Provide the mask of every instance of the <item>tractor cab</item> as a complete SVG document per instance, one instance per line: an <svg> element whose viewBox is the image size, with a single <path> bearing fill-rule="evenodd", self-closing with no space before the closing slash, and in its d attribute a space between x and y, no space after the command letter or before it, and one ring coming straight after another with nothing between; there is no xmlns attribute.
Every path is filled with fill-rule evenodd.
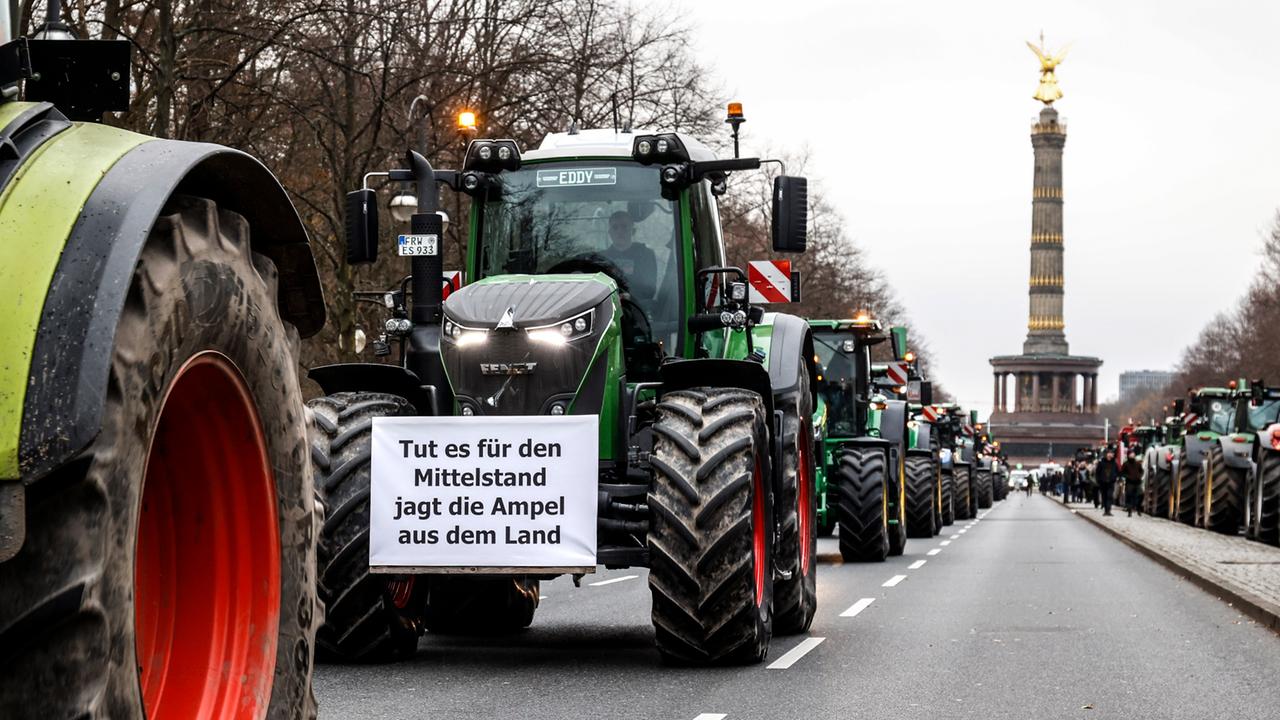
<svg viewBox="0 0 1280 720"><path fill-rule="evenodd" d="M825 405L828 435L833 438L858 436L867 433L879 435L879 427L870 428L869 421L875 420L872 410L878 410L889 399L882 394L878 394L872 383L871 348L889 339L879 321L864 314L850 320L810 320L820 377L818 384L820 402Z"/></svg>

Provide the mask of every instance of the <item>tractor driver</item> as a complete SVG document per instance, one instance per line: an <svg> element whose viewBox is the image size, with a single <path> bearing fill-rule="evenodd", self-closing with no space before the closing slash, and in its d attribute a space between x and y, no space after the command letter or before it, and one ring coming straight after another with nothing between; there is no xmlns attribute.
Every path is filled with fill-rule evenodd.
<svg viewBox="0 0 1280 720"><path fill-rule="evenodd" d="M600 253L619 269L629 285L630 293L636 301L647 302L655 296L657 276L655 253L646 246L634 241L635 222L630 213L624 210L619 210L610 215L608 233L611 245Z"/></svg>

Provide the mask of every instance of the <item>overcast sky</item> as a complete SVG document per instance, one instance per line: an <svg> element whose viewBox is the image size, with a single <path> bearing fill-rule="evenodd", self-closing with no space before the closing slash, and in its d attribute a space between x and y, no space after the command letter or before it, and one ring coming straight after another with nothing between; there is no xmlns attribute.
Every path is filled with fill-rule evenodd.
<svg viewBox="0 0 1280 720"><path fill-rule="evenodd" d="M1280 199L1280 5L1274 2L936 1L753 2L745 0L679 0L695 20L702 60L714 66L727 96L745 104L744 149L767 146L810 150L809 174L844 213L852 234L890 278L936 354L935 375L969 406L989 411L992 399L991 355L1020 353L1026 331L1033 158L1028 127L1042 105L1031 97L1038 85L1038 61L1024 43L1043 32L1052 51L1071 41L1071 51L1056 73L1065 97L1054 104L1069 127L1064 159L1066 331L1072 353L1103 357L1100 396L1115 396L1121 370L1170 368L1205 323L1240 297L1257 264L1261 233L1269 229Z"/></svg>

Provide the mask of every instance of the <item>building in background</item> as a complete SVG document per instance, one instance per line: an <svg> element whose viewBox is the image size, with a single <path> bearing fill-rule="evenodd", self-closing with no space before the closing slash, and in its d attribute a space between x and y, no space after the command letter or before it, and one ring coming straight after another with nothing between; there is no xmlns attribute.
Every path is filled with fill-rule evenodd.
<svg viewBox="0 0 1280 720"><path fill-rule="evenodd" d="M1122 403L1144 395L1163 390L1174 380L1175 373L1168 371L1143 369L1122 372L1119 377L1119 398Z"/></svg>
<svg viewBox="0 0 1280 720"><path fill-rule="evenodd" d="M1041 61L1041 82L1035 98L1045 104L1030 131L1034 155L1030 260L1028 334L1021 354L992 357L990 361L994 372L994 409L989 421L993 435L1013 462L1034 463L1073 457L1076 449L1103 441L1104 421L1098 410L1097 374L1102 362L1099 358L1071 355L1065 335L1063 256L1063 152L1067 130L1052 103L1061 96L1054 71L1065 53L1055 56L1043 47L1043 37L1040 47L1031 46Z"/></svg>

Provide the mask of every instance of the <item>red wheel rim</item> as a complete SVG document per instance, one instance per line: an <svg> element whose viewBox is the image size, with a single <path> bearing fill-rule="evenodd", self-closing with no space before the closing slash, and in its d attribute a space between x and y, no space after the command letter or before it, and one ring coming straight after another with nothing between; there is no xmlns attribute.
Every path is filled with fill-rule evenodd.
<svg viewBox="0 0 1280 720"><path fill-rule="evenodd" d="M387 586L394 606L399 609L406 609L412 596L415 582L415 576L410 575L393 579L388 581Z"/></svg>
<svg viewBox="0 0 1280 720"><path fill-rule="evenodd" d="M798 439L798 489L797 496L799 505L798 512L800 552L800 570L803 575L807 575L812 561L812 552L811 541L815 536L811 536L814 525L812 498L812 472L809 447L812 435L811 430L806 422L801 429L802 435Z"/></svg>
<svg viewBox="0 0 1280 720"><path fill-rule="evenodd" d="M763 498L764 490L760 459L758 454L755 458L753 473L752 525L755 593L757 608L763 604L765 592L766 572L766 539L765 516Z"/></svg>
<svg viewBox="0 0 1280 720"><path fill-rule="evenodd" d="M257 410L241 375L225 356L207 351L190 359L180 370L166 393L147 460L138 528L135 585L136 650L142 696L147 718L245 720L265 718L270 698L276 656L280 608L280 548L274 479Z"/></svg>

